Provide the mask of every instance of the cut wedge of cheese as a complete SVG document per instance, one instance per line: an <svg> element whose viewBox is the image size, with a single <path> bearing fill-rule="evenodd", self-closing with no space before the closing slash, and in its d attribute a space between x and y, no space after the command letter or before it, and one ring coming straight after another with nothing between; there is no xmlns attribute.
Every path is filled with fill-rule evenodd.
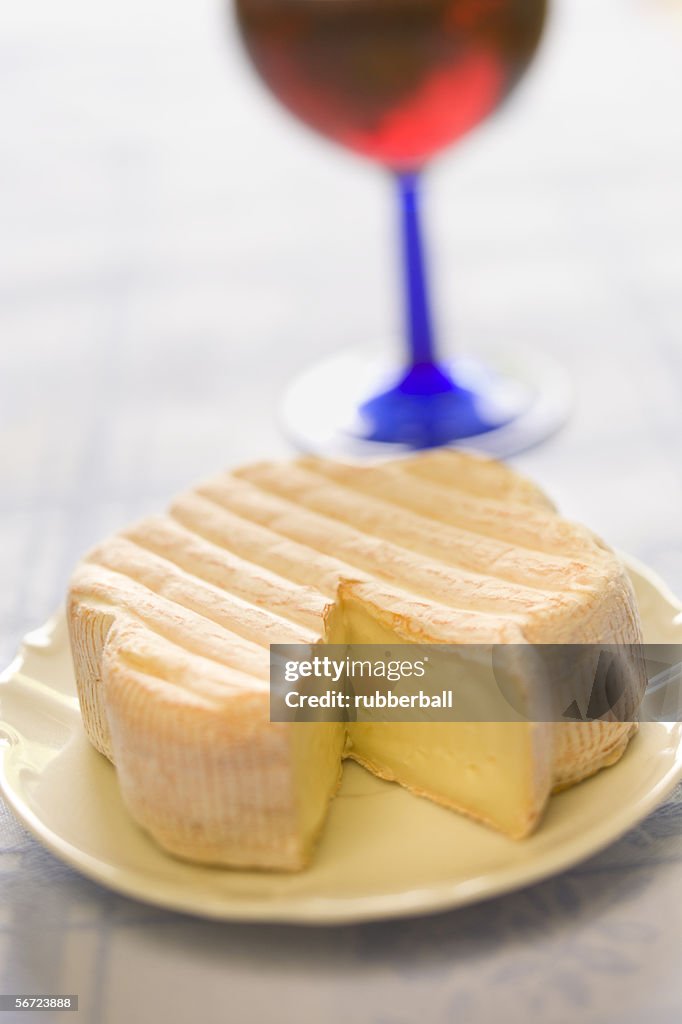
<svg viewBox="0 0 682 1024"><path fill-rule="evenodd" d="M619 558L587 529L562 519L539 489L501 463L462 453L438 451L375 466L354 466L316 458L252 465L212 478L176 499L167 515L147 518L94 548L74 572L69 591L68 617L78 690L86 731L93 745L115 763L124 801L134 819L168 851L191 860L239 867L296 870L306 865L340 780L343 757L351 757L376 774L519 838L538 825L551 792L572 784L619 759L636 727L630 722L431 722L275 723L269 719L269 645L344 643L514 644L640 643L641 633L632 590Z"/></svg>

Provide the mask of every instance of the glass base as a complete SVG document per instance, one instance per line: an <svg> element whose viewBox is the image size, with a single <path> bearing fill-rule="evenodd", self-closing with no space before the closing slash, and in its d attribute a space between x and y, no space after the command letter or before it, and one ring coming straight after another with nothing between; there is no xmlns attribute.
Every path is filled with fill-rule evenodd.
<svg viewBox="0 0 682 1024"><path fill-rule="evenodd" d="M385 458L419 449L447 445L467 448L499 457L511 456L544 440L563 424L571 406L571 388L566 372L547 356L517 351L489 355L483 363L462 355L438 367L424 364L402 372L389 360L360 349L339 353L306 371L292 383L285 396L282 412L285 431L294 444L304 451L348 458Z"/></svg>

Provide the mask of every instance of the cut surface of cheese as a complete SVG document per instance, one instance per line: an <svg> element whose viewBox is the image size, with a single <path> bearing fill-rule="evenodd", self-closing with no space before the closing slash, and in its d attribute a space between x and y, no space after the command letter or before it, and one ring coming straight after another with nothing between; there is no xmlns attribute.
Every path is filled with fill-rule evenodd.
<svg viewBox="0 0 682 1024"><path fill-rule="evenodd" d="M539 644L640 643L641 633L632 589L619 558L587 529L562 519L539 489L503 464L460 452L435 451L388 463L362 467L307 456L288 463L259 463L216 476L177 498L166 515L146 518L94 548L75 570L69 590L68 621L84 727L93 745L115 763L124 802L137 822L167 850L187 859L236 867L296 870L306 865L340 780L343 757L351 757L378 775L519 838L536 828L551 792L575 783L620 758L636 726L629 722L552 723L534 722L271 722L269 715L269 644Z"/></svg>

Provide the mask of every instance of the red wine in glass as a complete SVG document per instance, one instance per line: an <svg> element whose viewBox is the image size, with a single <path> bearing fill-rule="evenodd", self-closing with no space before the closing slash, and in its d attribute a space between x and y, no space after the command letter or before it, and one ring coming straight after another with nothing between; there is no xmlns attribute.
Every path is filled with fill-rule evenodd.
<svg viewBox="0 0 682 1024"><path fill-rule="evenodd" d="M247 50L261 78L291 112L314 129L341 144L388 167L396 177L400 193L406 308L407 360L389 384L370 397L355 398L364 374L359 364L337 364L307 376L289 404L299 422L298 436L308 448L328 440L329 429L316 430L315 417L329 413L328 394L347 385L358 407L352 425L347 417L347 433L366 440L417 448L477 438L498 430L519 415L529 398L505 380L443 360L436 347L430 311L419 214L419 173L428 160L491 114L519 80L538 46L546 16L546 0L236 0L238 23ZM310 406L307 426L301 427L302 403Z"/></svg>

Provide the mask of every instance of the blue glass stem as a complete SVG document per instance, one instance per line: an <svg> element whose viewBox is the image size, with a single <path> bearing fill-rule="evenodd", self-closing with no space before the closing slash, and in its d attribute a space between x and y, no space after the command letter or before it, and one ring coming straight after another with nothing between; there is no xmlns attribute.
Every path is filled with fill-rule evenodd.
<svg viewBox="0 0 682 1024"><path fill-rule="evenodd" d="M435 364L435 347L424 255L420 212L419 173L404 173L397 176L399 191L402 237L402 244L408 350L410 364Z"/></svg>
<svg viewBox="0 0 682 1024"><path fill-rule="evenodd" d="M419 177L417 172L397 174L400 202L406 333L408 350L406 364L398 381L360 405L360 435L367 440L396 444L417 449L449 444L495 429L510 418L509 403L499 402L491 381L480 376L475 385L453 380L445 364L439 361L432 323L419 209Z"/></svg>

